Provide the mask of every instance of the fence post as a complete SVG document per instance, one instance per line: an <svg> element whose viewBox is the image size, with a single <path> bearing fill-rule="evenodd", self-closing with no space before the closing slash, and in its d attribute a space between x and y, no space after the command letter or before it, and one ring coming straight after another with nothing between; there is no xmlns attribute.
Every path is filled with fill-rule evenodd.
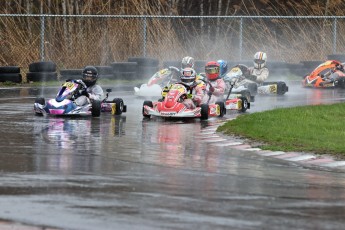
<svg viewBox="0 0 345 230"><path fill-rule="evenodd" d="M146 57L146 51L147 35L147 24L146 19L147 21L146 17L143 17L143 57Z"/></svg>
<svg viewBox="0 0 345 230"><path fill-rule="evenodd" d="M336 52L337 46L337 18L334 18L333 23L333 54L337 53Z"/></svg>
<svg viewBox="0 0 345 230"><path fill-rule="evenodd" d="M42 15L40 18L41 24L41 34L40 38L41 36L40 43L40 53L41 61L44 61L45 57L44 58L45 50L44 46L45 44L45 40L44 42L45 38L45 16Z"/></svg>
<svg viewBox="0 0 345 230"><path fill-rule="evenodd" d="M240 21L239 36L239 58L240 60L238 61L242 61L242 54L243 38L243 18L241 17Z"/></svg>

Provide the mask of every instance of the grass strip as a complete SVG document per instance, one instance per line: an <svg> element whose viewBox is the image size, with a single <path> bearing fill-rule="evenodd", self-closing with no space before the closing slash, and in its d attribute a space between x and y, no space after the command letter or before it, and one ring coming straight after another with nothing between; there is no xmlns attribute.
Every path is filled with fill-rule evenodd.
<svg viewBox="0 0 345 230"><path fill-rule="evenodd" d="M239 116L235 119L227 122L222 126L218 127L217 131L230 135L238 135L253 141L261 143L260 148L265 150L280 151L288 151L311 152L321 154L329 154L345 156L345 103L328 105L315 105L290 108L283 108L249 114L244 114Z"/></svg>

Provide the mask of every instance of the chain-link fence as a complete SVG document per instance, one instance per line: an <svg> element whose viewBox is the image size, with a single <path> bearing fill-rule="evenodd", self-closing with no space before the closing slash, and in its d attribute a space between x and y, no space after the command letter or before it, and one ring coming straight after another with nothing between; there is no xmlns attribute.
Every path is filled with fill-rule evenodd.
<svg viewBox="0 0 345 230"><path fill-rule="evenodd" d="M1 46L0 65L16 65L24 68L34 61L50 60L56 63L59 68L80 68L86 65L108 65L113 62L127 61L129 57L155 57L161 62L171 60L179 60L184 56L188 55L200 60L223 59L236 62L240 61L251 60L254 53L259 50L267 52L269 61L275 61L296 63L302 61L325 60L328 54L345 52L344 26L345 17L289 16L219 16L179 16L149 16L97 15L22 15L2 14L0 18L0 38Z"/></svg>

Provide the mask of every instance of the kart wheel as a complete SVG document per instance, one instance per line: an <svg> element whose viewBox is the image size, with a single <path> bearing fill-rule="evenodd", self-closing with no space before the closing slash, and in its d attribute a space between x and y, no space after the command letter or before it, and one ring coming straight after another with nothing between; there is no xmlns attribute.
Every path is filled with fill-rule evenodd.
<svg viewBox="0 0 345 230"><path fill-rule="evenodd" d="M114 98L113 101L114 104L115 102L115 111L112 110L112 114L115 115L121 115L124 109L124 103L122 99L120 98Z"/></svg>
<svg viewBox="0 0 345 230"><path fill-rule="evenodd" d="M202 104L201 107L201 115L200 119L202 120L206 120L208 119L209 111L208 113L209 109L209 108L208 104Z"/></svg>
<svg viewBox="0 0 345 230"><path fill-rule="evenodd" d="M148 115L144 114L144 107L145 105L151 107L153 107L153 105L152 101L144 101L143 106L142 113L145 118L150 118L151 116L152 115Z"/></svg>
<svg viewBox="0 0 345 230"><path fill-rule="evenodd" d="M93 117L99 117L101 113L101 101L95 100L93 100L92 103L91 108L91 112Z"/></svg>
<svg viewBox="0 0 345 230"><path fill-rule="evenodd" d="M248 101L251 101L251 96L252 98L251 93L249 90L243 90L239 93L241 93L241 96L246 97Z"/></svg>
<svg viewBox="0 0 345 230"><path fill-rule="evenodd" d="M35 99L35 103L36 103L40 104L44 106L45 104L45 99L41 97Z"/></svg>
<svg viewBox="0 0 345 230"><path fill-rule="evenodd" d="M284 95L288 90L288 88L285 82L277 82L277 94L280 95Z"/></svg>
<svg viewBox="0 0 345 230"><path fill-rule="evenodd" d="M247 99L248 98L242 97L239 98L243 101L242 102L241 109L238 111L243 112L244 112L248 109L250 108L250 104Z"/></svg>
<svg viewBox="0 0 345 230"><path fill-rule="evenodd" d="M337 86L342 89L345 89L345 78L343 77L341 77L337 79Z"/></svg>
<svg viewBox="0 0 345 230"><path fill-rule="evenodd" d="M219 117L223 117L226 113L226 110L224 102L220 101L216 102L217 106L218 104L220 109L220 113Z"/></svg>
<svg viewBox="0 0 345 230"><path fill-rule="evenodd" d="M41 97L35 99L35 103L37 103L43 106L45 106L45 99ZM43 116L43 113L39 112L35 110L35 115L39 116Z"/></svg>

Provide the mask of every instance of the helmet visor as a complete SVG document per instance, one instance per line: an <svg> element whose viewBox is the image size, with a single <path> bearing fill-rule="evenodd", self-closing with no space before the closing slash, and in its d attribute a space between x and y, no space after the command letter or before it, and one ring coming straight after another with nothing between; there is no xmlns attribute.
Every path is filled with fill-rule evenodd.
<svg viewBox="0 0 345 230"><path fill-rule="evenodd" d="M208 74L215 74L219 73L219 67L217 66L209 66L205 67L205 72Z"/></svg>
<svg viewBox="0 0 345 230"><path fill-rule="evenodd" d="M254 59L254 62L258 64L264 64L265 62L265 60L259 59Z"/></svg>

